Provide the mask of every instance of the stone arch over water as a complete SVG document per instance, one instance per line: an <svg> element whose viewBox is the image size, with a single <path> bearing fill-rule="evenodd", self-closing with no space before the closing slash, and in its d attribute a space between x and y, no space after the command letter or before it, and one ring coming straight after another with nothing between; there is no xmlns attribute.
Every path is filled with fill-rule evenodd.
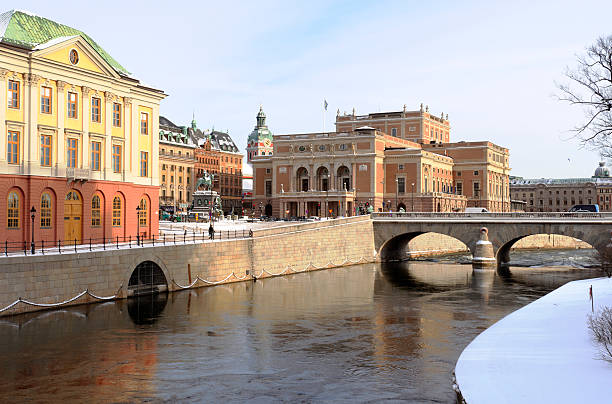
<svg viewBox="0 0 612 404"><path fill-rule="evenodd" d="M550 232L549 233L533 234L527 234L515 237L503 244L497 251L496 256L498 264L501 265L506 264L510 262L510 256L512 248L515 247L518 242L532 236L563 236L569 239L573 239L588 244L590 248L597 249L593 244L594 240L589 241L584 239L592 239L588 235L585 237L584 233L579 234L583 237L576 237L575 235ZM555 248L554 243L551 245L536 241L533 248ZM571 246L567 247L571 249Z"/></svg>
<svg viewBox="0 0 612 404"><path fill-rule="evenodd" d="M462 251L468 253L472 251L466 242L451 235L434 232L422 231L416 231L399 234L387 240L380 249L380 257L382 261L390 262L393 261L403 261L416 256L420 256L423 252L419 248L412 245L414 241L421 239L424 247L429 243L420 236L441 236L442 242L438 241L439 245L438 252L458 253ZM427 256L432 254L423 254Z"/></svg>
<svg viewBox="0 0 612 404"><path fill-rule="evenodd" d="M168 281L163 271L159 265L152 261L148 260L140 263L136 267L132 272L130 276L127 288L127 296L132 296L147 295L160 293L168 291Z"/></svg>

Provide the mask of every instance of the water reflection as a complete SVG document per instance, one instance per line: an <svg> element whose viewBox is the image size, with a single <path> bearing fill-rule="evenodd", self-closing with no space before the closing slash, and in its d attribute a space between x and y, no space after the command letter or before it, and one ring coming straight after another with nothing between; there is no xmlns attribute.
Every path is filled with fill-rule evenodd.
<svg viewBox="0 0 612 404"><path fill-rule="evenodd" d="M8 401L143 401L346 401L355 402L389 400L454 402L449 376L461 350L480 332L505 315L569 280L594 276L595 272L585 268L579 272L566 269L511 269L511 277L473 273L471 266L441 263L411 262L382 266L371 264L187 291L153 297L71 308L60 311L0 319L0 401Z"/></svg>
<svg viewBox="0 0 612 404"><path fill-rule="evenodd" d="M168 293L159 293L151 295L141 295L127 299L127 307L129 315L133 322L138 325L149 325L153 324L163 311L168 301Z"/></svg>

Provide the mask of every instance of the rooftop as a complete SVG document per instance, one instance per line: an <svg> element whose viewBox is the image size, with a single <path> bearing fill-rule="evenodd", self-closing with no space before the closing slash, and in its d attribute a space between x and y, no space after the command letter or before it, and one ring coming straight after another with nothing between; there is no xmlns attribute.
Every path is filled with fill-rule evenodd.
<svg viewBox="0 0 612 404"><path fill-rule="evenodd" d="M58 39L66 39L76 36L80 36L111 66L120 74L126 76L131 74L90 37L81 31L22 10L11 10L0 14L0 43L9 45L24 49L31 50L41 49L57 42Z"/></svg>

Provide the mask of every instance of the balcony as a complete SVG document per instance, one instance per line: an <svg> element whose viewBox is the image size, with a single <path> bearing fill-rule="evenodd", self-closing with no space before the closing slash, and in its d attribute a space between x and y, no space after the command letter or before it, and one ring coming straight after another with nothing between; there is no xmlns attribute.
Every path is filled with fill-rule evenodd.
<svg viewBox="0 0 612 404"><path fill-rule="evenodd" d="M356 191L354 190L349 191L345 190L331 190L327 191L313 190L308 191L304 191L282 192L275 195L276 197L285 198L318 198L322 199L326 198L333 199L343 199L345 198L350 199L356 197Z"/></svg>
<svg viewBox="0 0 612 404"><path fill-rule="evenodd" d="M91 170L87 168L79 168L67 167L66 170L66 177L71 181L86 181L90 179L91 177Z"/></svg>

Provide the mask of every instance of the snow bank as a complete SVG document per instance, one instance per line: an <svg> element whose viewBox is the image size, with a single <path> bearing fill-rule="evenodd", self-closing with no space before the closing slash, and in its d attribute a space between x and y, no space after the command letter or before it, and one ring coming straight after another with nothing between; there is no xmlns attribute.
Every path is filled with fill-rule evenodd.
<svg viewBox="0 0 612 404"><path fill-rule="evenodd" d="M598 346L593 342L587 326L587 316L592 313L588 287L593 286L595 308L612 305L612 279L598 278L571 282L507 316L483 332L467 346L459 358L455 370L457 382L464 398L468 404L489 403L612 403L612 364L600 359Z"/></svg>

